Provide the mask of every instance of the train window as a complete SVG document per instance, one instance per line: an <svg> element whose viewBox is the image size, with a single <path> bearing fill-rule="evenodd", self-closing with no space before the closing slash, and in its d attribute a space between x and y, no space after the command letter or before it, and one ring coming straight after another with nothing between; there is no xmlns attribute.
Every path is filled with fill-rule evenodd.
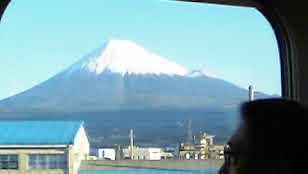
<svg viewBox="0 0 308 174"><path fill-rule="evenodd" d="M11 3L1 21L0 34L0 44L1 64L0 119L17 121L26 120L83 120L90 146L90 154L85 158L78 155L79 150L74 148L74 154L63 155L63 165L50 157L56 153L42 155L47 157L41 168L66 169L70 162L66 160L66 156L73 156L80 173L91 173L92 170L106 172L121 169L125 174L137 169L149 169L137 171L141 173L154 172L162 172L166 169L171 172L184 174L188 171L211 173L216 173L223 160L223 147L239 122L239 105L245 101L266 98L281 97L281 81L278 46L273 30L261 13L252 8L156 0L106 1L96 0L90 3L83 1L15 1ZM31 168L37 165L34 158L27 162ZM2 145L0 140L0 155ZM79 147L86 148L84 144Z"/></svg>

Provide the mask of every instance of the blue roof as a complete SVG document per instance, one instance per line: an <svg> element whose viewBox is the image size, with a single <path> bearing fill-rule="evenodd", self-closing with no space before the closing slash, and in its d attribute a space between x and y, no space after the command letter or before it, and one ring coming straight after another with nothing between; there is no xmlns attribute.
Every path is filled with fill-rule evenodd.
<svg viewBox="0 0 308 174"><path fill-rule="evenodd" d="M76 135L80 127L84 124L83 121L0 121L0 145L64 145L73 144Z"/></svg>

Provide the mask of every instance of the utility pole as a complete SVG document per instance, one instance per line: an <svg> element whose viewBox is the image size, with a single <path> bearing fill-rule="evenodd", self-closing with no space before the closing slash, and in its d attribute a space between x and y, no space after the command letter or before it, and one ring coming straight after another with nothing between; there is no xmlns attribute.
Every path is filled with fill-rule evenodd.
<svg viewBox="0 0 308 174"><path fill-rule="evenodd" d="M193 138L192 123L192 119L190 116L188 122L187 138L187 142L185 143L192 145L193 143Z"/></svg>
<svg viewBox="0 0 308 174"><path fill-rule="evenodd" d="M130 156L132 160L133 157L134 143L134 134L133 129L130 129L129 138L130 136Z"/></svg>
<svg viewBox="0 0 308 174"><path fill-rule="evenodd" d="M253 101L254 99L254 88L251 84L249 87L249 101Z"/></svg>

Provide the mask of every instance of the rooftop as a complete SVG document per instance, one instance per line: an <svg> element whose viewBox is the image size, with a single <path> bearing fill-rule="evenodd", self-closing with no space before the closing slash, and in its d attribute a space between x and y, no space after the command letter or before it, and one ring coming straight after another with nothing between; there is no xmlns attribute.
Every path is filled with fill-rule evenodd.
<svg viewBox="0 0 308 174"><path fill-rule="evenodd" d="M85 123L82 121L0 121L0 145L66 145L73 144L76 135L79 129Z"/></svg>

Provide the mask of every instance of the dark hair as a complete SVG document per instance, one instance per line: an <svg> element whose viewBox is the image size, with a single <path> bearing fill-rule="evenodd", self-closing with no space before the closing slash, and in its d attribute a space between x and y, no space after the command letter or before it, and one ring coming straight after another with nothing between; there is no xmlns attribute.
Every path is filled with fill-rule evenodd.
<svg viewBox="0 0 308 174"><path fill-rule="evenodd" d="M307 150L308 144L306 143L308 123L308 110L302 105L294 101L283 99L264 99L245 103L242 105L241 110L242 119L245 124L245 132L247 136L249 150L248 161L249 159L250 168L254 168L256 169L254 173L293 173L307 167L300 164L306 160L308 152ZM255 168L258 167L259 171Z"/></svg>

